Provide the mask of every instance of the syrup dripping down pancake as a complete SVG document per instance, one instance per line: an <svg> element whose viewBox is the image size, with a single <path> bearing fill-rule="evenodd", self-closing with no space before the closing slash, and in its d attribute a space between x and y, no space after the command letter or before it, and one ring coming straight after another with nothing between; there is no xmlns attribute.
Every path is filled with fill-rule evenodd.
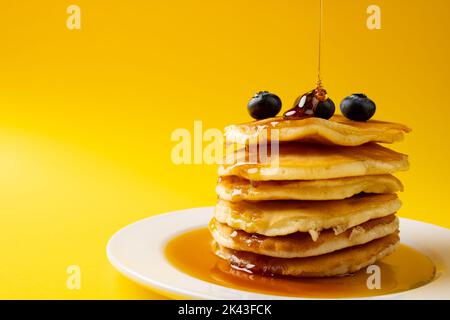
<svg viewBox="0 0 450 320"><path fill-rule="evenodd" d="M232 202L218 199L215 210L215 218L221 223L226 224L235 229L242 230L248 233L256 233L268 236L274 236L285 235L297 232L309 232L314 239L318 239L318 233L324 229L333 229L337 234L372 219L383 217L394 213L401 207L401 203L396 194L361 194L347 199L322 201L270 201L250 202L246 201Z"/></svg>
<svg viewBox="0 0 450 320"><path fill-rule="evenodd" d="M235 268L252 273L267 275L274 275L304 277L326 277L350 274L370 265L392 253L399 241L398 231L389 235L361 245L351 247L326 254L312 257L298 258L275 258L248 252L232 250L224 247L215 242L213 244L213 248L216 255L223 259L228 261Z"/></svg>
<svg viewBox="0 0 450 320"><path fill-rule="evenodd" d="M407 170L409 165L407 156L373 143L351 148L339 146L329 146L300 143L284 143L279 146L278 155L273 154L269 144L267 156L261 156L260 151L249 148L229 154L224 165L219 166L219 176L226 176L235 175L250 180L257 181L280 180L315 180L368 175L387 174Z"/></svg>
<svg viewBox="0 0 450 320"><path fill-rule="evenodd" d="M398 230L399 224L398 218L394 214L384 217L370 220L362 224L349 229L342 233L337 235L330 229L322 231L315 242L308 233L299 232L283 236L268 237L258 234L250 234L240 230L236 230L224 224L222 224L213 218L210 222L209 227L211 233L216 242L222 246L231 249L241 251L252 252L256 254L281 258L296 258L322 255L349 247L366 243L393 233Z"/></svg>
<svg viewBox="0 0 450 320"><path fill-rule="evenodd" d="M225 134L228 142L233 142L244 144L249 140L260 138L264 132L269 130L278 129L278 140L282 142L293 141L307 142L332 145L351 146L358 146L369 142L392 143L403 139L404 134L411 131L408 127L401 124L372 120L365 122L352 121L340 115L335 115L329 120L313 117L298 119L287 119L280 117L261 120L238 125L232 125L225 128Z"/></svg>
<svg viewBox="0 0 450 320"><path fill-rule="evenodd" d="M335 200L344 199L360 193L392 193L404 190L400 181L392 175L370 175L366 176L349 177L332 179L314 180L274 181L251 181L235 176L228 176L220 177L216 188L216 192L220 199L236 202L241 201L284 200Z"/></svg>

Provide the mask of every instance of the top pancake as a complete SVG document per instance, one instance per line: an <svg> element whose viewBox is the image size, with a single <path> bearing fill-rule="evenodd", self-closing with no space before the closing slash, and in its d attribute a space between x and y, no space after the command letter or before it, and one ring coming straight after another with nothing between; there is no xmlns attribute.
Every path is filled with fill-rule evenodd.
<svg viewBox="0 0 450 320"><path fill-rule="evenodd" d="M225 165L219 166L219 176L226 176L235 175L250 180L257 181L280 180L305 180L328 179L368 175L387 174L407 170L409 165L407 156L373 143L350 148L342 146L327 146L314 144L290 142L279 145L278 156L272 149L267 152L271 156L266 156L253 148L243 149L234 153L229 154Z"/></svg>
<svg viewBox="0 0 450 320"><path fill-rule="evenodd" d="M402 140L405 134L412 130L404 125L395 123L372 120L365 122L361 122L353 121L339 115L335 115L329 120L313 117L298 119L287 119L280 117L272 118L236 125L232 125L225 128L225 135L228 142L235 142L241 144L264 137L267 132L274 129L278 130L277 139L282 142L296 141L316 143L329 145L356 146L370 142L391 143ZM270 140L270 133L268 137Z"/></svg>

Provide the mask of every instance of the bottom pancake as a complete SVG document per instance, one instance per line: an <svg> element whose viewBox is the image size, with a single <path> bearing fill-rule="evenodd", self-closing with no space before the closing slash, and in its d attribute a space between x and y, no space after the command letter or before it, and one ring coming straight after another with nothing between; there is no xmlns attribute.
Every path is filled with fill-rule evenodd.
<svg viewBox="0 0 450 320"><path fill-rule="evenodd" d="M273 275L303 277L325 277L343 275L353 273L372 264L393 252L399 241L398 231L387 236L377 239L365 244L351 247L326 254L318 256L302 258L278 258L266 256L248 252L234 250L223 247L216 242L213 243L215 253L221 258L229 261L232 267L254 273L258 273L266 275Z"/></svg>
<svg viewBox="0 0 450 320"><path fill-rule="evenodd" d="M224 247L240 251L245 251L263 255L281 258L297 258L315 256L326 254L338 250L357 245L360 245L393 233L398 230L399 224L398 218L394 215L384 217L370 220L364 223L347 230L337 236L332 229L323 230L315 241L311 237L309 233L303 232L299 232L283 236L270 237L258 234L251 234L241 230L234 229L225 224L222 224L213 218L209 225L211 233L217 243Z"/></svg>

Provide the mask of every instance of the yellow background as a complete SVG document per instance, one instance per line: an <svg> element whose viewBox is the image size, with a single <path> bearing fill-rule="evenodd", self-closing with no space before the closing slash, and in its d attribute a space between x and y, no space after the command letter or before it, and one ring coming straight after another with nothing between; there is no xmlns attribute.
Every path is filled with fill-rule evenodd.
<svg viewBox="0 0 450 320"><path fill-rule="evenodd" d="M177 128L193 129L193 120L202 120L205 128L221 128L230 123L248 121L246 102L258 90L270 90L282 98L285 107L289 107L295 98L313 87L316 80L318 0L122 1L2 1L0 5L0 257L0 298L159 298L122 277L108 264L104 246L115 231L136 220L167 211L213 204L216 167L207 165L175 166L170 159L170 133ZM411 171L399 175L407 189L401 196L404 205L399 215L450 227L449 171L450 145L449 133L450 111L448 92L449 58L450 0L325 0L323 58L323 80L336 105L348 94L363 91L376 101L378 108L376 118L408 124L415 131L394 148L410 155ZM77 292L66 289L66 267L71 264L80 265L82 273L82 288ZM382 11L382 30L369 31L366 26L366 10L369 4L378 4ZM81 7L82 30L67 30L66 9L72 3Z"/></svg>

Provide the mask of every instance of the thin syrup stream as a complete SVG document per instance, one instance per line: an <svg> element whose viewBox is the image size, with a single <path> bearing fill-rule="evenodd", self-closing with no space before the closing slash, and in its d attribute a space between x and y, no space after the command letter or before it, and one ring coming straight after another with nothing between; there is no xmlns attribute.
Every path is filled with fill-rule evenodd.
<svg viewBox="0 0 450 320"><path fill-rule="evenodd" d="M318 76L317 87L320 88L322 87L321 70L321 52L322 42L323 22L323 0L319 0L320 13L319 22L319 32L318 51Z"/></svg>

